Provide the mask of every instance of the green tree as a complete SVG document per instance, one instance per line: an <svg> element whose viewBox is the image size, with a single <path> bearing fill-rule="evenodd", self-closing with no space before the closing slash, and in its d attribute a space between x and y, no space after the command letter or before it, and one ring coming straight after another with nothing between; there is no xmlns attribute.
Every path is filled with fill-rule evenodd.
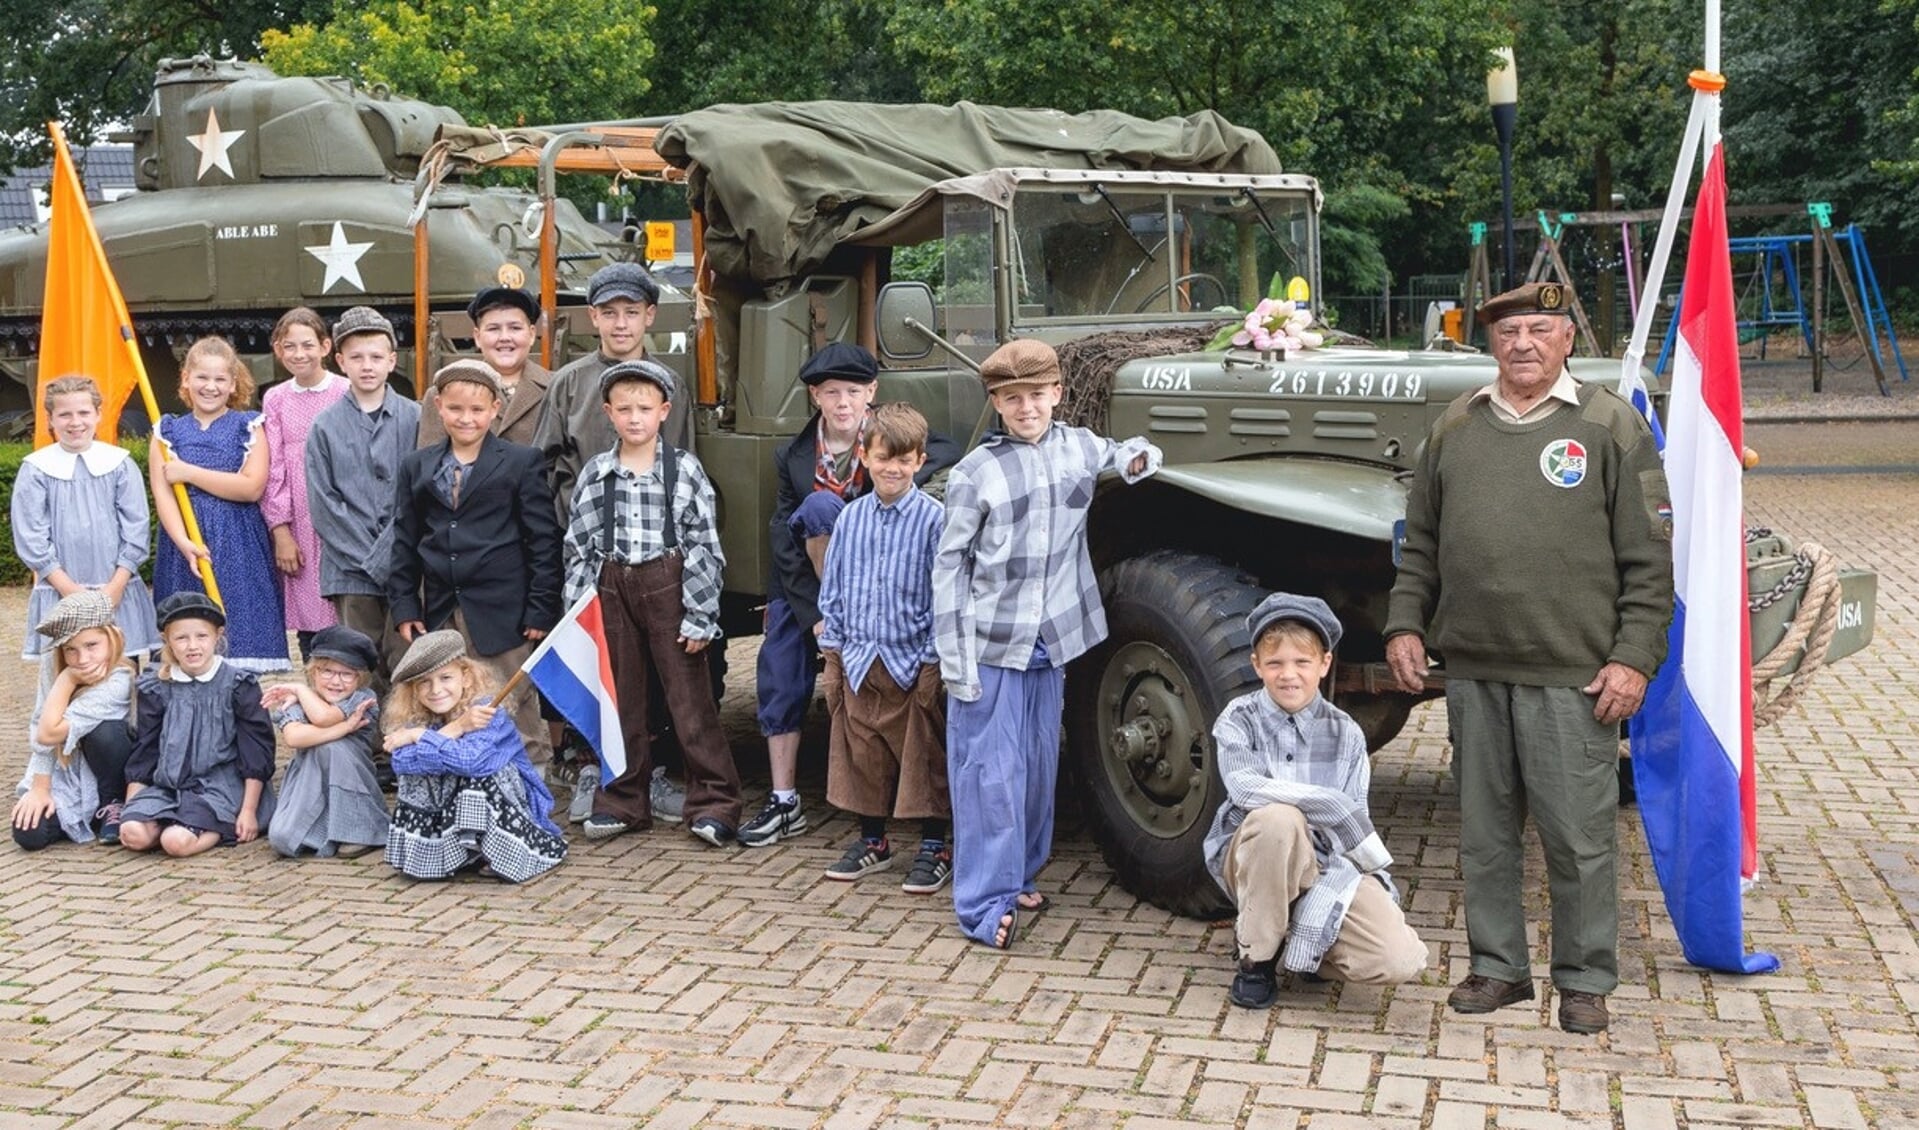
<svg viewBox="0 0 1919 1130"><path fill-rule="evenodd" d="M363 4L341 4L325 24L303 23L262 35L263 60L281 74L342 74L364 83L383 83L410 96L456 108L472 124L507 126L630 117L646 111L647 67L655 52L650 31L656 9L644 0L371 0Z"/></svg>
<svg viewBox="0 0 1919 1130"><path fill-rule="evenodd" d="M220 4L197 0L85 0L38 4L13 0L0 24L0 171L46 160L49 151L44 122L61 119L71 144L91 145L116 123L123 123L145 106L159 58L197 54L252 56L264 29L321 16L331 8L333 0L229 0Z"/></svg>
<svg viewBox="0 0 1919 1130"><path fill-rule="evenodd" d="M714 4L704 0L656 0L659 11L653 28L657 49L650 72L649 114L679 113L720 103L828 98L888 102L913 101L919 94L916 79L898 53L891 37L874 33L884 27L895 0L765 0L752 4Z"/></svg>

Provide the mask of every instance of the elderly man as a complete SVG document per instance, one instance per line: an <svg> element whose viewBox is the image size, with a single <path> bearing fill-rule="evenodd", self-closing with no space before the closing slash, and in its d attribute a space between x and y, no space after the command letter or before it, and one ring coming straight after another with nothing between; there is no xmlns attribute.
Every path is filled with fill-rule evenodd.
<svg viewBox="0 0 1919 1130"><path fill-rule="evenodd" d="M1606 996L1617 984L1616 830L1618 726L1637 709L1664 653L1672 605L1671 512L1663 468L1646 422L1611 390L1577 382L1564 367L1573 343L1569 293L1558 284L1536 282L1495 297L1479 311L1499 370L1495 382L1454 402L1432 428L1409 492L1403 559L1389 605L1386 656L1403 690L1423 689L1428 643L1442 655L1461 809L1461 859L1471 960L1469 974L1448 997L1455 1012L1482 1013L1535 998L1522 902L1522 824L1531 811L1543 846L1551 894L1551 969L1562 1030L1590 1034L1607 1028Z"/></svg>

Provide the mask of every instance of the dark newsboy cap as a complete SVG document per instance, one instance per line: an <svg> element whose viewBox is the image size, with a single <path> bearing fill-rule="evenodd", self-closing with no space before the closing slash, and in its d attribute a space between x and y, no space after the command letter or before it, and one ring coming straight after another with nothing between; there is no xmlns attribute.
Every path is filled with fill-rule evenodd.
<svg viewBox="0 0 1919 1130"><path fill-rule="evenodd" d="M110 626L115 623L113 603L103 592L96 589L83 589L60 599L35 628L38 633L48 638L54 648L62 647L82 631Z"/></svg>
<svg viewBox="0 0 1919 1130"><path fill-rule="evenodd" d="M1570 316L1572 312L1572 295L1569 288L1558 282L1535 282L1528 283L1488 299L1479 309L1477 319L1481 325L1491 325L1505 317L1530 315L1549 315Z"/></svg>
<svg viewBox="0 0 1919 1130"><path fill-rule="evenodd" d="M457 630L444 629L425 633L416 637L392 672L392 683L396 685L417 679L467 655L465 640Z"/></svg>
<svg viewBox="0 0 1919 1130"><path fill-rule="evenodd" d="M495 309L510 308L522 312L530 323L537 323L540 316L540 308L537 300L525 289L513 287L495 286L481 289L468 304L465 312L476 324L483 314Z"/></svg>
<svg viewBox="0 0 1919 1130"><path fill-rule="evenodd" d="M217 604L203 593L190 590L182 590L171 595L159 602L156 608L157 625L163 630L176 620L192 618L203 620L223 627L227 622L225 614Z"/></svg>
<svg viewBox="0 0 1919 1130"><path fill-rule="evenodd" d="M1343 627L1327 603L1320 598L1280 592L1267 595L1246 618L1250 639L1256 644L1261 634L1275 623L1287 620L1297 621L1310 627L1319 635L1329 652L1335 649L1343 634Z"/></svg>
<svg viewBox="0 0 1919 1130"><path fill-rule="evenodd" d="M599 381L600 391L603 403L609 401L612 388L621 383L640 381L651 384L660 389L665 400L672 401L676 394L676 382L671 371L656 362L641 358L616 363L602 371Z"/></svg>
<svg viewBox="0 0 1919 1130"><path fill-rule="evenodd" d="M588 284L588 305L600 306L619 297L652 305L657 304L660 292L658 284L644 268L636 264L623 262L609 265L592 274Z"/></svg>
<svg viewBox="0 0 1919 1130"><path fill-rule="evenodd" d="M814 353L802 366L799 372L799 379L808 386L816 386L829 380L841 380L859 383L874 383L878 378L878 367L874 355L862 347L842 342L830 342Z"/></svg>
<svg viewBox="0 0 1919 1130"><path fill-rule="evenodd" d="M320 630L311 638L310 659L327 659L362 672L371 671L378 666L379 656L373 641L357 630L341 625L335 625Z"/></svg>

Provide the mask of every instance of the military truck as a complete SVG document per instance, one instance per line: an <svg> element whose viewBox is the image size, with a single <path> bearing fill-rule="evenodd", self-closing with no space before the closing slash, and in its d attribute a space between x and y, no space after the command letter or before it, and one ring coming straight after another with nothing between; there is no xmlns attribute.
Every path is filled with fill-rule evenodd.
<svg viewBox="0 0 1919 1130"><path fill-rule="evenodd" d="M137 193L93 208L95 224L129 307L156 390L170 395L180 353L198 335L221 334L233 339L262 385L276 378L268 338L277 316L295 305L313 306L329 318L359 303L381 308L397 326L405 354L400 374L410 375L418 311L446 311L445 333L467 336L460 311L478 288L499 283L540 287L549 274L563 305L578 306L589 273L630 249L589 222L565 199L548 208L530 191L451 183L435 195L416 227L411 187L440 127L463 124L450 109L355 86L342 78L285 78L258 64L198 56L160 62L150 104L120 139L134 143ZM0 232L0 375L0 406L20 407L35 379L47 242L45 224ZM550 214L556 245L555 270L542 274L538 255L542 226ZM416 278L429 280L416 311Z"/></svg>

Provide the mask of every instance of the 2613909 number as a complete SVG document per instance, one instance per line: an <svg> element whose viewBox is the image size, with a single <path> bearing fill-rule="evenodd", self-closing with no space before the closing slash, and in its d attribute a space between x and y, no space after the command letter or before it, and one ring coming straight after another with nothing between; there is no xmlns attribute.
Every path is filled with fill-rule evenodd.
<svg viewBox="0 0 1919 1130"><path fill-rule="evenodd" d="M1318 397L1341 397L1417 401L1423 399L1424 375L1420 373L1389 371L1385 373L1301 369L1276 371L1269 384L1268 394L1283 396Z"/></svg>

